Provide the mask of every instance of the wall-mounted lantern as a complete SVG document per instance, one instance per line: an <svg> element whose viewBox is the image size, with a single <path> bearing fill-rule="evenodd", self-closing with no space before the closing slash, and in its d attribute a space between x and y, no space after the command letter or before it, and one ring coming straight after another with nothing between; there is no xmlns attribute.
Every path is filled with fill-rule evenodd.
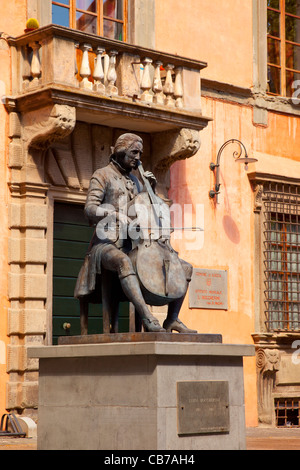
<svg viewBox="0 0 300 470"><path fill-rule="evenodd" d="M236 139L230 139L223 144L219 150L217 157L216 163L211 162L209 167L212 172L216 169L216 176L215 189L209 191L209 197L213 199L215 197L217 198L220 191L220 158L223 151L226 146L232 143L237 143L239 147L239 151L234 150L233 155L236 162L243 163L245 164L245 170L248 170L248 164L252 162L256 162L257 159L249 157L246 149L243 143Z"/></svg>

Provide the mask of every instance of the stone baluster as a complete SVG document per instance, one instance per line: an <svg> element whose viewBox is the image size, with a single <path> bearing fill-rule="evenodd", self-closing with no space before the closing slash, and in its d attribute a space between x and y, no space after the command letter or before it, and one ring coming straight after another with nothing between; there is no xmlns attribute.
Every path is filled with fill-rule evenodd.
<svg viewBox="0 0 300 470"><path fill-rule="evenodd" d="M88 52L91 48L91 45L85 43L80 47L83 52L81 65L79 74L82 78L82 80L80 83L80 88L88 89L91 90L93 86L93 84L89 79L89 78L91 74L91 70L89 62L89 57Z"/></svg>
<svg viewBox="0 0 300 470"><path fill-rule="evenodd" d="M152 81L150 73L150 67L152 63L152 59L146 57L142 62L143 64L143 73L140 87L142 91L141 100L145 102L150 103L153 101L153 94L151 93L152 87Z"/></svg>
<svg viewBox="0 0 300 470"><path fill-rule="evenodd" d="M116 50L111 50L109 53L109 66L107 74L107 81L108 85L107 86L107 90L106 90L109 95L118 95L118 89L115 85L117 79L116 64L116 57L118 53Z"/></svg>
<svg viewBox="0 0 300 470"><path fill-rule="evenodd" d="M153 102L160 105L163 105L165 101L165 96L163 92L163 88L161 78L161 68L163 64L161 61L156 61L155 64L154 78L153 85L153 91L154 93Z"/></svg>
<svg viewBox="0 0 300 470"><path fill-rule="evenodd" d="M38 42L34 42L29 44L29 45L32 49L32 55L30 72L31 76L33 79L30 84L30 87L35 87L39 85L39 83L41 75L41 67L39 50L41 46Z"/></svg>
<svg viewBox="0 0 300 470"><path fill-rule="evenodd" d="M109 55L106 52L103 57L103 61L104 77L104 83L106 87L108 85L108 81L107 79L109 67L110 61Z"/></svg>
<svg viewBox="0 0 300 470"><path fill-rule="evenodd" d="M75 49L74 60L74 73L75 77L76 77L79 71L78 69L77 58L77 51L79 48L79 44L80 43L76 42L74 44Z"/></svg>
<svg viewBox="0 0 300 470"><path fill-rule="evenodd" d="M93 88L96 92L104 94L105 93L104 76L104 72L102 62L102 56L105 51L106 50L102 47L97 47L96 50L96 54L94 71L93 76L94 82L94 86Z"/></svg>
<svg viewBox="0 0 300 470"><path fill-rule="evenodd" d="M31 78L31 60L30 55L33 53L29 50L29 46L25 46L22 50L23 61L22 64L22 80L23 78L22 86L23 90L25 90L29 87Z"/></svg>
<svg viewBox="0 0 300 470"><path fill-rule="evenodd" d="M173 96L174 96L174 86L172 76L172 70L174 69L174 65L170 64L167 64L165 68L167 73L166 72L166 77L165 84L163 88L164 94L166 95L165 104L165 105L170 106L174 106L175 104Z"/></svg>
<svg viewBox="0 0 300 470"><path fill-rule="evenodd" d="M182 75L183 67L176 67L175 70L175 83L174 88L175 106L179 108L183 108L183 84Z"/></svg>

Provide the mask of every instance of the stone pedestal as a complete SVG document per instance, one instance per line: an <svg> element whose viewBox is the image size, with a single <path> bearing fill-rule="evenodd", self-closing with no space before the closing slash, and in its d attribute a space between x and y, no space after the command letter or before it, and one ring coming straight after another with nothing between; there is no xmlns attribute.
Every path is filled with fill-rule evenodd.
<svg viewBox="0 0 300 470"><path fill-rule="evenodd" d="M254 355L254 347L249 345L231 345L219 343L171 341L136 341L83 344L67 344L55 346L33 347L28 350L29 357L40 358L39 390L38 449L43 450L71 449L76 450L153 450L245 449L244 389L243 382L243 356Z"/></svg>

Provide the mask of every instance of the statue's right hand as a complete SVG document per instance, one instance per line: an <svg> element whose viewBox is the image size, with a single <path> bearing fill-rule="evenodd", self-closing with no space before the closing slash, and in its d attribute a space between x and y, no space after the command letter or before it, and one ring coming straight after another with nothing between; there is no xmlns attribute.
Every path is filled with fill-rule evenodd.
<svg viewBox="0 0 300 470"><path fill-rule="evenodd" d="M131 219L127 217L127 215L123 213L116 210L113 206L106 205L102 204L97 210L97 215L101 217L103 223L108 223L110 224L118 222L127 225L131 222Z"/></svg>
<svg viewBox="0 0 300 470"><path fill-rule="evenodd" d="M121 212L116 211L114 215L116 215L116 220L123 224L128 225L131 223L131 219L125 214Z"/></svg>

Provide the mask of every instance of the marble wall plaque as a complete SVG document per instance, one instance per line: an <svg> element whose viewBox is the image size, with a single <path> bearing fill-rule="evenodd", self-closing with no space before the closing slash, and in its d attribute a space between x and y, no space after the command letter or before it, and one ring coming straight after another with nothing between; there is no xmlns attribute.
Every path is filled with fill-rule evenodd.
<svg viewBox="0 0 300 470"><path fill-rule="evenodd" d="M189 381L185 382L177 382L177 397L178 435L196 434L229 432L230 428L229 415L229 389L227 381Z"/></svg>
<svg viewBox="0 0 300 470"><path fill-rule="evenodd" d="M189 308L219 309L227 310L228 308L227 270L211 270L194 268L192 278L189 289Z"/></svg>

